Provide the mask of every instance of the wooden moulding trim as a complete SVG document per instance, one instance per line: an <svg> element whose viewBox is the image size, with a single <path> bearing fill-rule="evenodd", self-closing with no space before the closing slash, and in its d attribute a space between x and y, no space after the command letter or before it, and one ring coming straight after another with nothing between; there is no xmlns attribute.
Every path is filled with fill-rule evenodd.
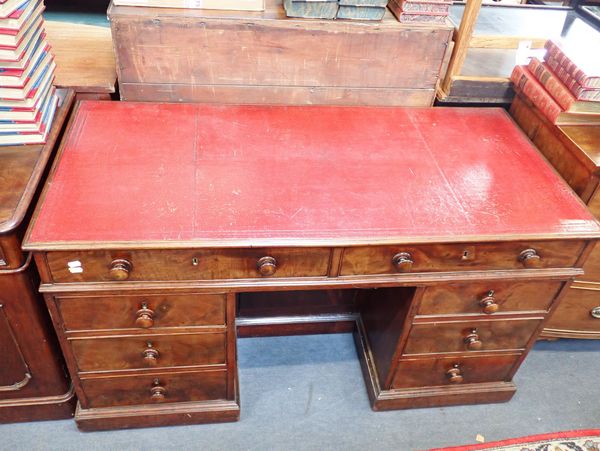
<svg viewBox="0 0 600 451"><path fill-rule="evenodd" d="M469 395L481 393L512 392L516 390L515 384L511 382L494 382L492 383L484 383L472 384L461 386L445 386L424 388L402 389L395 389L382 391L377 398L378 401L391 400L402 398L416 398L459 395Z"/></svg>
<svg viewBox="0 0 600 451"><path fill-rule="evenodd" d="M102 337L103 338L119 338L124 337L131 338L149 335L155 336L170 335L194 335L210 333L215 334L225 334L227 330L226 326L219 327L203 326L174 326L168 327L138 330L132 328L128 329L107 329L85 330L64 330L66 340L71 340Z"/></svg>
<svg viewBox="0 0 600 451"><path fill-rule="evenodd" d="M569 239L577 240L588 239L600 239L600 231L572 231L574 232L542 233L522 235L517 234L495 235L420 236L399 236L375 239L370 238L276 238L230 239L201 239L186 241L82 241L56 242L25 242L22 247L24 251L67 251L116 250L160 250L183 249L187 250L200 249L236 248L279 247L350 247L388 245L416 245L420 244L439 245L458 243L486 243L520 241L547 241Z"/></svg>
<svg viewBox="0 0 600 451"><path fill-rule="evenodd" d="M23 273L28 269L30 264L32 260L32 255L33 254L29 253L24 264L21 267L13 269L6 269L0 270L0 276L7 275L11 275Z"/></svg>
<svg viewBox="0 0 600 451"><path fill-rule="evenodd" d="M511 82L509 77L503 77L481 76L475 76L457 75L452 78L452 81L459 81L482 82L486 82L491 83L495 82L500 83L505 83L509 84Z"/></svg>
<svg viewBox="0 0 600 451"><path fill-rule="evenodd" d="M330 322L337 322L356 321L359 315L356 313L342 313L338 314L301 315L280 316L272 317L238 317L236 320L236 327L245 326L273 325L296 324Z"/></svg>
<svg viewBox="0 0 600 451"><path fill-rule="evenodd" d="M118 418L146 415L150 416L168 414L175 414L179 413L184 414L190 413L194 410L201 413L216 413L224 411L239 412L239 401L217 400L215 401L187 402L169 403L154 405L144 405L83 409L78 402L75 415L77 420L88 420L98 419L103 417Z"/></svg>
<svg viewBox="0 0 600 451"><path fill-rule="evenodd" d="M44 284L40 285L40 291L46 293L98 292L131 289L140 291L165 289L174 290L205 290L211 292L234 291L260 291L266 288L294 290L319 288L324 289L340 287L357 288L407 286L424 285L434 283L446 283L467 282L487 280L517 280L570 279L585 274L581 268L560 268L556 269L530 269L483 271L445 272L419 273L413 274L409 273L393 275L379 275L352 277L347 276L332 278L323 277L313 278L286 278L201 281L172 281L154 282L150 281L130 282L84 283Z"/></svg>
<svg viewBox="0 0 600 451"><path fill-rule="evenodd" d="M600 283L598 282L576 281L569 287L573 289L585 290L596 291L600 291Z"/></svg>
<svg viewBox="0 0 600 451"><path fill-rule="evenodd" d="M570 330L549 329L545 328L539 338L542 339L565 338L572 339L586 339L595 340L600 339L600 331L596 332L574 331Z"/></svg>
<svg viewBox="0 0 600 451"><path fill-rule="evenodd" d="M20 381L8 386L0 386L0 392L7 392L18 391L24 388L31 381L32 377L30 373L26 372L23 379Z"/></svg>
<svg viewBox="0 0 600 451"><path fill-rule="evenodd" d="M407 353L402 355L401 360L430 359L434 359L448 357L453 357L460 358L465 357L465 351L452 351L450 352L415 353L411 354ZM522 356L526 349L525 347L521 348L505 349L480 351L468 351L468 357L478 357L501 356L506 354Z"/></svg>
<svg viewBox="0 0 600 451"><path fill-rule="evenodd" d="M219 372L226 373L227 369L227 363L197 366L190 365L188 366L166 367L136 368L122 370L114 370L116 369L93 371L78 371L78 377L82 380L89 380L108 379L124 377L139 376L151 376L155 374L160 375L173 373L177 375L185 372L202 373L215 373Z"/></svg>
<svg viewBox="0 0 600 451"><path fill-rule="evenodd" d="M63 404L71 400L75 395L72 383L66 393L58 395L41 397L33 397L13 399L4 400L0 400L0 408L19 407L41 405Z"/></svg>
<svg viewBox="0 0 600 451"><path fill-rule="evenodd" d="M469 48L479 48L502 49L517 49L521 41L528 41L532 43L531 48L538 49L544 48L545 42L548 40L537 37L519 36L486 35L473 35L469 43Z"/></svg>
<svg viewBox="0 0 600 451"><path fill-rule="evenodd" d="M354 336L354 340L356 345L360 363L362 368L363 377L372 406L381 393L381 387L379 382L379 378L371 348L368 342L366 331L361 317L357 318Z"/></svg>
<svg viewBox="0 0 600 451"><path fill-rule="evenodd" d="M415 324L426 323L424 324L432 323L441 324L439 323L472 321L497 319L498 320L523 319L525 318L542 320L548 311L514 311L510 312L500 312L491 314L479 313L458 313L450 314L428 315L416 315L413 322Z"/></svg>

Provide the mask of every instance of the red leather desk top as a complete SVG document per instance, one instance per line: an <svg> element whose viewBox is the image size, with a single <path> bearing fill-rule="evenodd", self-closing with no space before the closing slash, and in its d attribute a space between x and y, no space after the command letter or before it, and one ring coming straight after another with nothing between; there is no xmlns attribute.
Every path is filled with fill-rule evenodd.
<svg viewBox="0 0 600 451"><path fill-rule="evenodd" d="M540 238L599 236L599 224L501 109L431 108L418 109L345 107L214 106L82 101L57 166L25 246L28 250L79 244L98 247L152 245L196 245L200 246L345 244L391 242L502 240L520 236Z"/></svg>

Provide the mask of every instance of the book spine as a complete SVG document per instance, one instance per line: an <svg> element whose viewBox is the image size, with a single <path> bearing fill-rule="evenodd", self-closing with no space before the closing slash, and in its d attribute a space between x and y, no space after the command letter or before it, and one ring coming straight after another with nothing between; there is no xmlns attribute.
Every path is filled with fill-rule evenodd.
<svg viewBox="0 0 600 451"><path fill-rule="evenodd" d="M553 57L564 70L572 78L580 85L586 88L600 88L600 77L596 76L587 76L582 69L575 64L557 44L552 41L547 41L545 47L547 51L546 57Z"/></svg>
<svg viewBox="0 0 600 451"><path fill-rule="evenodd" d="M580 84L569 74L565 68L561 66L559 61L552 55L548 56L547 54L546 59L546 64L556 76L560 79L573 95L577 98L579 93Z"/></svg>
<svg viewBox="0 0 600 451"><path fill-rule="evenodd" d="M517 65L514 69L511 75L511 81L513 82L515 91L520 92L534 104L540 111L547 118L554 124L562 111L560 106L528 70L526 66L521 66Z"/></svg>
<svg viewBox="0 0 600 451"><path fill-rule="evenodd" d="M579 100L590 101L600 101L600 89L589 90L582 87L580 87L579 94L577 95L577 99Z"/></svg>
<svg viewBox="0 0 600 451"><path fill-rule="evenodd" d="M575 96L571 92L548 68L546 68L542 62L536 58L532 58L528 66L529 71L532 73L537 80L548 92L561 107L564 110L569 110L576 100Z"/></svg>

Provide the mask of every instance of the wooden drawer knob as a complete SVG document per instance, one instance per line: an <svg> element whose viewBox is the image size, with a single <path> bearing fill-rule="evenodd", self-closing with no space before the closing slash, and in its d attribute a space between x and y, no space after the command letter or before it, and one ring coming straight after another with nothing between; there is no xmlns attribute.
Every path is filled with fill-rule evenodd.
<svg viewBox="0 0 600 451"><path fill-rule="evenodd" d="M143 303L138 311L137 310L135 323L136 327L143 328L151 328L154 324L154 311L148 308L147 303Z"/></svg>
<svg viewBox="0 0 600 451"><path fill-rule="evenodd" d="M159 354L158 350L154 348L151 342L147 342L147 348L142 352L142 356L146 365L151 366L155 366L158 362Z"/></svg>
<svg viewBox="0 0 600 451"><path fill-rule="evenodd" d="M591 309L590 314L593 318L600 319L600 306Z"/></svg>
<svg viewBox="0 0 600 451"><path fill-rule="evenodd" d="M277 262L275 258L268 256L266 256L259 259L257 263L257 268L259 272L262 276L270 276L274 275L277 269Z"/></svg>
<svg viewBox="0 0 600 451"><path fill-rule="evenodd" d="M119 281L127 280L132 270L132 263L125 259L116 259L111 262L109 273L112 280Z"/></svg>
<svg viewBox="0 0 600 451"><path fill-rule="evenodd" d="M152 400L160 402L165 400L167 390L160 383L159 379L155 379L153 383L153 385L150 390Z"/></svg>
<svg viewBox="0 0 600 451"><path fill-rule="evenodd" d="M409 272L412 270L413 262L411 254L406 252L402 252L393 256L392 261L394 266L398 272Z"/></svg>
<svg viewBox="0 0 600 451"><path fill-rule="evenodd" d="M453 367L446 372L446 375L451 383L457 384L462 383L464 378L461 370L458 364L455 364Z"/></svg>
<svg viewBox="0 0 600 451"><path fill-rule="evenodd" d="M477 332L477 329L473 329L470 334L466 336L464 341L468 350L472 350L473 351L482 349L483 344Z"/></svg>
<svg viewBox="0 0 600 451"><path fill-rule="evenodd" d="M523 264L525 268L531 268L529 269L539 268L541 265L541 257L538 255L536 250L532 249L526 249L519 254L518 260Z"/></svg>
<svg viewBox="0 0 600 451"><path fill-rule="evenodd" d="M491 314L495 313L499 310L499 306L496 302L494 295L494 291L490 290L486 296L480 300L479 304L482 308L483 312L487 314Z"/></svg>

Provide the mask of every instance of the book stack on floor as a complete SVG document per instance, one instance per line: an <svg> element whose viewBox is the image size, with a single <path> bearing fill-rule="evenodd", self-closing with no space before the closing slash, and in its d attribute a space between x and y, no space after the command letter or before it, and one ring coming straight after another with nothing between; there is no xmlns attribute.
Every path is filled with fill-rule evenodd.
<svg viewBox="0 0 600 451"><path fill-rule="evenodd" d="M323 0L284 0L284 5L287 17L331 19L375 20L382 20L385 14L388 0Z"/></svg>
<svg viewBox="0 0 600 451"><path fill-rule="evenodd" d="M597 47L591 45L585 48L571 46L567 44L548 41L545 46L547 50L543 61L533 58L527 66L516 66L512 72L511 79L515 91L521 99L534 107L553 124L561 125L589 123L595 123L600 124L600 60L597 53Z"/></svg>
<svg viewBox="0 0 600 451"><path fill-rule="evenodd" d="M0 0L0 145L43 144L52 124L58 101L53 84L55 66L45 34L42 13L44 5L42 0Z"/></svg>
<svg viewBox="0 0 600 451"><path fill-rule="evenodd" d="M400 22L407 23L419 23L444 24L449 13L449 9L452 4L452 0L389 0L389 7Z"/></svg>

